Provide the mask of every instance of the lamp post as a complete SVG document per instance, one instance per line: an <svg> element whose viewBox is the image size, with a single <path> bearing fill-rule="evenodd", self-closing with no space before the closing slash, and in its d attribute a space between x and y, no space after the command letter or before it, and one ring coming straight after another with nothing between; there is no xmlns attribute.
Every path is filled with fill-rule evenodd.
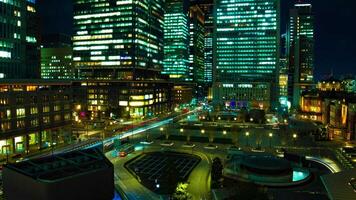
<svg viewBox="0 0 356 200"><path fill-rule="evenodd" d="M246 139L246 146L249 146L249 139L248 141L249 137L248 139L250 133L248 132L245 133Z"/></svg>
<svg viewBox="0 0 356 200"><path fill-rule="evenodd" d="M271 142L273 135L273 133L269 133L269 145L271 149Z"/></svg>
<svg viewBox="0 0 356 200"><path fill-rule="evenodd" d="M201 134L205 134L205 130L203 128L201 131Z"/></svg>
<svg viewBox="0 0 356 200"><path fill-rule="evenodd" d="M227 133L227 131L225 129L223 132L223 135L226 135Z"/></svg>
<svg viewBox="0 0 356 200"><path fill-rule="evenodd" d="M297 133L296 135L295 133L293 134L294 146L296 146Z"/></svg>
<svg viewBox="0 0 356 200"><path fill-rule="evenodd" d="M161 128L158 130L160 130L160 134L163 135L164 128L163 127L159 127Z"/></svg>
<svg viewBox="0 0 356 200"><path fill-rule="evenodd" d="M165 139L168 140L168 134L165 134L166 133L168 132L166 132L164 133L165 130L165 128L164 127L160 127L159 130L162 137L165 136Z"/></svg>

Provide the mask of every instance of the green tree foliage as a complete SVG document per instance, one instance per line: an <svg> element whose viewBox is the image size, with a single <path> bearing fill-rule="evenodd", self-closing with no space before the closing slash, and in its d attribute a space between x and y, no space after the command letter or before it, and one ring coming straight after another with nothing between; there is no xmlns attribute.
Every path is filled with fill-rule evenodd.
<svg viewBox="0 0 356 200"><path fill-rule="evenodd" d="M192 198L191 194L187 191L188 185L187 183L178 183L177 187L174 194L172 196L172 200L191 200Z"/></svg>
<svg viewBox="0 0 356 200"><path fill-rule="evenodd" d="M213 159L211 174L211 178L213 182L218 182L222 177L222 173L223 167L221 159L216 157L216 158Z"/></svg>

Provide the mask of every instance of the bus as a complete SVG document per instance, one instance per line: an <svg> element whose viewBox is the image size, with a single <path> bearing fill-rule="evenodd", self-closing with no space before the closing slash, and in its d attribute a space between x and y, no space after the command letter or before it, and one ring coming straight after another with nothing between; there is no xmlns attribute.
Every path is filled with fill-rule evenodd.
<svg viewBox="0 0 356 200"><path fill-rule="evenodd" d="M127 156L130 153L134 152L135 149L134 145L130 144L124 144L124 145L120 147L118 154L118 156L123 157Z"/></svg>

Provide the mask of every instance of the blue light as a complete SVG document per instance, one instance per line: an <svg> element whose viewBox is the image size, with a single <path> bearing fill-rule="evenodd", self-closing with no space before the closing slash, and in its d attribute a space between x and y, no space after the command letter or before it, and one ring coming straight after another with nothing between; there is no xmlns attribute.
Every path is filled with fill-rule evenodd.
<svg viewBox="0 0 356 200"><path fill-rule="evenodd" d="M293 171L293 182L297 182L305 179L308 177L309 177L310 173L307 171L301 172L303 171Z"/></svg>

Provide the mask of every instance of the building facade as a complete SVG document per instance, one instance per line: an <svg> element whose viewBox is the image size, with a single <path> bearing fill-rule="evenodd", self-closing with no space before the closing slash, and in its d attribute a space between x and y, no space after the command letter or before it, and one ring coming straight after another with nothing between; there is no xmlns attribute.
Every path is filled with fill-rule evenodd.
<svg viewBox="0 0 356 200"><path fill-rule="evenodd" d="M75 77L74 70L72 66L72 51L71 40L69 36L62 35L56 34L58 35L50 35L42 37L41 52L41 79L74 79Z"/></svg>
<svg viewBox="0 0 356 200"><path fill-rule="evenodd" d="M167 0L166 2L164 18L164 68L162 73L168 75L170 79L176 82L181 82L192 81L192 77L190 77L189 54L189 33L188 2L179 0Z"/></svg>
<svg viewBox="0 0 356 200"><path fill-rule="evenodd" d="M200 7L200 8L204 14L204 30L205 28L204 37L205 40L204 45L204 82L208 84L210 86L212 82L213 78L213 44L214 22L214 0L190 0L191 6L196 5Z"/></svg>
<svg viewBox="0 0 356 200"><path fill-rule="evenodd" d="M314 87L314 17L312 11L312 4L295 4L294 8L290 10L290 14L288 26L287 37L287 52L289 59L289 69L290 79L289 84L291 88L290 93L292 101L292 106L296 108L300 105L300 97L302 92L310 90Z"/></svg>
<svg viewBox="0 0 356 200"><path fill-rule="evenodd" d="M320 91L308 92L304 92L301 97L300 111L298 117L302 119L306 119L319 122L327 127L327 138L331 139L335 139L356 140L356 97L354 93L350 93L339 91Z"/></svg>
<svg viewBox="0 0 356 200"><path fill-rule="evenodd" d="M164 0L124 1L113 1L109 0L99 1L91 1L73 0L74 10L74 26L73 49L73 55L74 67L78 69L78 74L79 78L88 79L96 79L135 80L151 80L157 78L162 70L163 54L163 46Z"/></svg>
<svg viewBox="0 0 356 200"><path fill-rule="evenodd" d="M269 103L262 106L268 109L272 106L275 106L270 104L277 102L278 86L279 50L280 26L280 4L279 0L262 0L258 1L252 0L233 0L229 1L221 0L216 0L216 12L214 42L214 72L213 97L214 101L220 104L224 101L228 101L232 99L224 94L224 85L247 84L257 85L259 87L271 89L266 96L270 98ZM228 94L239 101L240 94L236 93ZM252 89L248 93L252 92L255 88L248 86L246 90ZM254 101L253 96L248 96L252 98L246 101ZM259 104L265 102L261 101Z"/></svg>
<svg viewBox="0 0 356 200"><path fill-rule="evenodd" d="M0 82L0 161L9 156L34 152L40 149L47 148L58 144L71 142L73 138L78 138L84 128L88 134L88 129L94 130L96 126L103 124L105 127L109 119L151 119L160 116L165 116L172 111L173 100L175 91L172 84L166 81L137 81L97 80L77 80L73 81L55 80L39 80L22 80L4 81Z"/></svg>
<svg viewBox="0 0 356 200"><path fill-rule="evenodd" d="M38 19L35 0L13 0L9 1L1 1L0 4L0 67L0 79L16 79L39 78L40 62L39 41L38 36L39 32L38 23Z"/></svg>
<svg viewBox="0 0 356 200"><path fill-rule="evenodd" d="M189 11L189 31L190 35L189 50L189 66L190 70L189 74L190 78L194 83L201 84L204 82L204 31L205 33L204 24L204 14L200 8L200 7L196 5L194 6L190 6Z"/></svg>
<svg viewBox="0 0 356 200"><path fill-rule="evenodd" d="M78 104L73 107L80 107L80 111L87 112L87 119L101 119L108 118L111 116L116 116L116 118L131 118L138 119L147 118L164 114L171 111L172 107L172 99L171 95L173 86L166 81L113 81L88 80L86 81L78 81L74 82L74 90L76 95L79 95L75 101Z"/></svg>
<svg viewBox="0 0 356 200"><path fill-rule="evenodd" d="M9 154L27 153L51 146L51 144L70 140L71 134L65 127L72 124L72 91L70 82L47 82L36 80L24 80L22 81L0 82L0 130L1 134L0 139L0 152L2 156Z"/></svg>

